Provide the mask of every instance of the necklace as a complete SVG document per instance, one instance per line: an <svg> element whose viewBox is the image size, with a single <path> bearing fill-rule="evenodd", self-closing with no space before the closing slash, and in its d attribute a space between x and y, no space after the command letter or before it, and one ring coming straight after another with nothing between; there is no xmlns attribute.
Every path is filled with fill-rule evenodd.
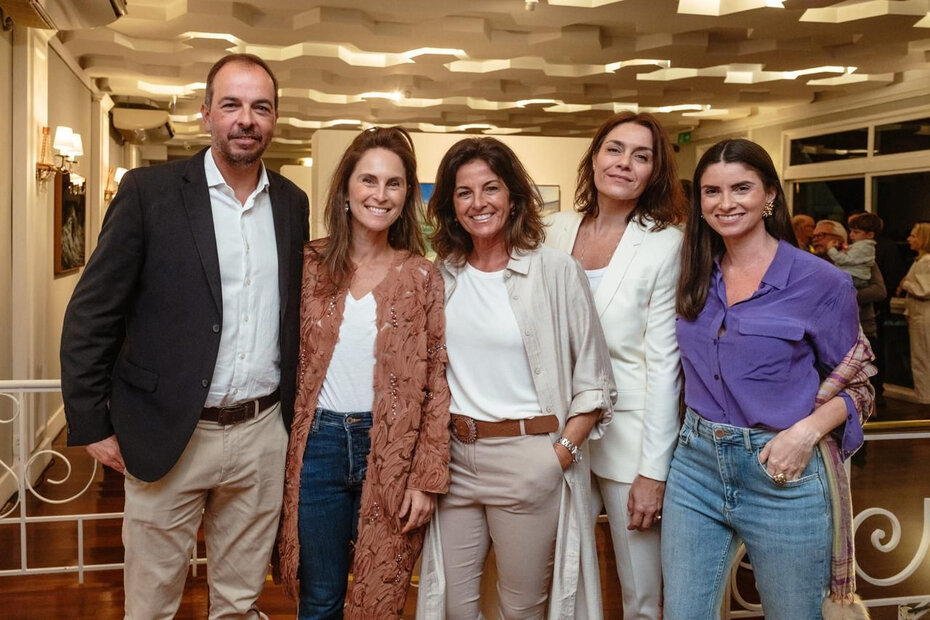
<svg viewBox="0 0 930 620"><path fill-rule="evenodd" d="M588 228L586 229L584 238L582 242L578 259L580 263L584 266L584 261L587 248L592 241L594 234L594 219L590 219ZM605 266L610 263L612 257L615 252L624 233L625 227L620 227L616 241L611 242L611 236L604 237L609 243L605 246L611 248L604 262Z"/></svg>

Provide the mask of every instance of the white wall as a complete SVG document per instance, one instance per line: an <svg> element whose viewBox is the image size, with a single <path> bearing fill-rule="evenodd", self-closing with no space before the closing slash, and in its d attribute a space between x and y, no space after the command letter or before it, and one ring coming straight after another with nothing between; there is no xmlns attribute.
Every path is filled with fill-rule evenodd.
<svg viewBox="0 0 930 620"><path fill-rule="evenodd" d="M560 185L561 210L567 210L571 208L574 195L577 166L590 142L589 138L535 137L526 136L495 136L513 149L537 185ZM358 132L337 130L321 130L314 133L312 140L313 163L311 205L311 235L316 238L325 235L322 217L323 207L329 188L330 179L344 151ZM421 182L433 182L442 157L453 144L467 136L460 134L446 134L412 133L413 140L418 162L418 177Z"/></svg>
<svg viewBox="0 0 930 620"><path fill-rule="evenodd" d="M13 48L11 31L0 31L0 379L12 379L12 198L12 105L13 97L12 78ZM0 460L10 464L12 456L12 427L8 424L0 424ZM10 400L0 398L0 419L10 419L13 412Z"/></svg>

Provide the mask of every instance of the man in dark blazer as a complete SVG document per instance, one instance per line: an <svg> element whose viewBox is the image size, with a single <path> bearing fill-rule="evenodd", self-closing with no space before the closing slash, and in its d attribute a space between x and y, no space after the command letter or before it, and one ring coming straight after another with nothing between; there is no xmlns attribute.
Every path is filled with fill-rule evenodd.
<svg viewBox="0 0 930 620"><path fill-rule="evenodd" d="M264 583L280 510L288 426L293 414L298 348L298 324L303 245L308 236L308 199L294 184L263 167L261 157L272 137L277 117L277 82L267 65L257 57L242 54L223 57L209 72L202 111L204 126L211 135L211 146L188 160L127 172L104 220L97 246L76 288L65 315L61 347L62 388L70 445L86 445L91 456L126 475L124 523L126 618L172 618L178 607L201 516L205 525L210 589L210 617L258 617L256 601Z"/></svg>

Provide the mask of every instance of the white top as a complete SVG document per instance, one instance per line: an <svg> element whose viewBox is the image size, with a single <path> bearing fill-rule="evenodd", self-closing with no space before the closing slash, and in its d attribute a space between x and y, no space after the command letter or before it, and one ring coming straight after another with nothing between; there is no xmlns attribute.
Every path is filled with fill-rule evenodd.
<svg viewBox="0 0 930 620"><path fill-rule="evenodd" d="M373 386L375 358L374 353L377 333L376 318L377 303L373 294L370 292L359 300L355 300L350 293L347 293L344 313L339 335L318 399L318 406L338 412L365 412L373 410L374 390Z"/></svg>
<svg viewBox="0 0 930 620"><path fill-rule="evenodd" d="M484 273L467 264L457 281L456 294L449 299L446 308L446 335L448 359L447 378L451 395L450 411L485 421L528 418L542 414L529 362L504 280L505 270Z"/></svg>
<svg viewBox="0 0 930 620"><path fill-rule="evenodd" d="M229 405L269 394L278 388L280 376L279 326L280 320L280 301L278 281L278 259L271 201L268 192L268 177L263 165L257 186L243 205L238 201L232 188L227 185L215 163L211 149L203 160L209 192L222 288L222 329L217 359L205 407L212 407ZM179 272L176 277L187 277Z"/></svg>
<svg viewBox="0 0 930 620"><path fill-rule="evenodd" d="M904 278L901 280L901 286L908 294L909 298L921 301L930 301L930 254L925 254L913 262Z"/></svg>
<svg viewBox="0 0 930 620"><path fill-rule="evenodd" d="M591 291L595 293L607 269L606 265L605 267L598 269L585 270L585 274L587 277Z"/></svg>

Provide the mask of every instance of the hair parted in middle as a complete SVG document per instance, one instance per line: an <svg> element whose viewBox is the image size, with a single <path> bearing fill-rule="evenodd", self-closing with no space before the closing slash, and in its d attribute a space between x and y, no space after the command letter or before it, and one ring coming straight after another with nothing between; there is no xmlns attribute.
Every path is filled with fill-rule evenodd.
<svg viewBox="0 0 930 620"><path fill-rule="evenodd" d="M588 148L579 163L575 196L575 207L578 212L594 217L598 216L598 191L595 184L594 159L600 150L607 136L615 127L627 123L639 125L649 130L653 140L653 169L650 179L629 217L644 225L650 221L657 230L684 222L687 214L687 204L679 176L673 147L659 121L651 113L624 111L607 118L596 132Z"/></svg>
<svg viewBox="0 0 930 620"><path fill-rule="evenodd" d="M359 161L366 152L373 149L383 149L393 153L400 158L405 171L406 195L401 214L388 230L388 242L392 248L423 255L425 247L419 224L419 216L422 209L422 200L417 174L417 164L412 140L408 132L400 127L374 127L359 133L345 151L332 177L324 209L324 219L329 235L328 242L318 249L325 274L330 285L336 290L347 287L355 270L349 256L352 238L351 215L346 211L349 181Z"/></svg>
<svg viewBox="0 0 930 620"><path fill-rule="evenodd" d="M484 161L506 186L509 193L512 209L505 225L505 241L509 253L515 250L533 250L541 244L545 237L545 230L541 215L542 199L536 186L515 154L507 145L492 137L465 138L452 146L444 156L438 168L434 190L427 209L429 222L434 228L430 241L440 260L449 260L453 265L462 266L473 250L474 244L469 234L456 221L454 198L457 172L464 165L476 160Z"/></svg>
<svg viewBox="0 0 930 620"><path fill-rule="evenodd" d="M694 173L692 205L687 221L682 251L682 262L677 291L676 308L678 313L688 320L695 320L705 305L711 281L714 259L722 255L725 247L722 239L702 217L701 201L702 195L702 177L708 166L719 163L739 163L757 172L765 190L775 192L772 215L763 220L767 233L777 240L782 240L796 247L797 243L789 217L786 198L774 164L768 153L760 145L745 139L728 139L719 142L706 151L699 161Z"/></svg>

